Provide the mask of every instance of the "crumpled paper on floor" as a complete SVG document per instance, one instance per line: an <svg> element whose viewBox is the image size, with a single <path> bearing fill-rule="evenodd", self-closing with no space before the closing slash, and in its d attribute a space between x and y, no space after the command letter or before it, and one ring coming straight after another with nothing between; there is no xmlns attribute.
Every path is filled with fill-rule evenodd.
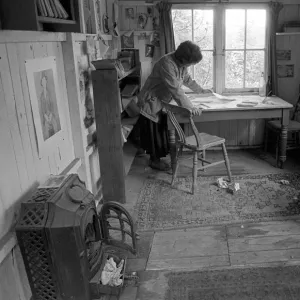
<svg viewBox="0 0 300 300"><path fill-rule="evenodd" d="M108 259L105 265L101 275L101 281L102 285L118 286L121 285L123 281L122 282L121 276L122 276L121 272L123 268L124 264L124 260L123 258L117 267L117 265L112 256L110 259Z"/></svg>
<svg viewBox="0 0 300 300"><path fill-rule="evenodd" d="M280 180L279 182L284 185L288 185L291 183L287 180Z"/></svg>
<svg viewBox="0 0 300 300"><path fill-rule="evenodd" d="M218 187L221 188L227 189L229 192L233 193L239 190L240 190L240 186L239 183L228 182L221 177L222 178L218 178L217 181Z"/></svg>

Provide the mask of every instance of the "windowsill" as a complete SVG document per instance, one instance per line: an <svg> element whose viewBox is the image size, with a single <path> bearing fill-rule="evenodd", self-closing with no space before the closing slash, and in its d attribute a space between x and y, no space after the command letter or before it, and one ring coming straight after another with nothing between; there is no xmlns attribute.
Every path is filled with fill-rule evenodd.
<svg viewBox="0 0 300 300"><path fill-rule="evenodd" d="M237 90L239 91L227 91L219 94L226 96L235 95L259 95L258 91L243 91ZM186 94L191 94L201 96L208 96L205 94L197 94L188 88L184 86L183 89Z"/></svg>

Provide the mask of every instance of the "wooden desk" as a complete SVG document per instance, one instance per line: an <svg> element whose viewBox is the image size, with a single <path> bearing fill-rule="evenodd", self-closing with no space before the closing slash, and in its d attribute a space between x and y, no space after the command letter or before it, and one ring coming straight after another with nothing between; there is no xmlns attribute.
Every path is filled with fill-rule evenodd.
<svg viewBox="0 0 300 300"><path fill-rule="evenodd" d="M201 107L203 110L202 116L194 116L194 123L202 122L245 119L247 120L256 119L267 119L276 118L281 119L281 125L282 123L281 131L279 155L279 167L283 169L283 164L286 159L287 131L290 116L289 111L294 106L276 96L269 97L265 99L259 96L231 96L228 98L235 99L234 101L223 101L218 99L214 96L207 97L191 95L192 101L195 105ZM172 167L173 169L175 165L176 150L175 141L175 131L171 123L168 122L169 135L170 151ZM242 103L246 103L249 102L257 102L257 105L252 107L239 107ZM190 121L186 118L178 115L176 117L180 123L187 123Z"/></svg>

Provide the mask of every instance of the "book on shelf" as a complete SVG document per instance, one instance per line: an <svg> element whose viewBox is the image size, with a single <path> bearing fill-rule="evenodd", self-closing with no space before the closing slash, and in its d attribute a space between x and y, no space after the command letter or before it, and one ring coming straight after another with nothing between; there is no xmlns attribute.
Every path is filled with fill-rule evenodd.
<svg viewBox="0 0 300 300"><path fill-rule="evenodd" d="M55 18L63 19L67 19L70 17L69 16L62 4L61 4L59 0L37 0L37 6L38 14L39 16Z"/></svg>
<svg viewBox="0 0 300 300"><path fill-rule="evenodd" d="M49 0L50 4L51 7L54 14L55 19L56 18L59 18L60 17L57 10L55 5L54 0Z"/></svg>
<svg viewBox="0 0 300 300"><path fill-rule="evenodd" d="M47 13L46 6L44 0L38 0L36 1L40 2L42 9L42 16L48 16Z"/></svg>
<svg viewBox="0 0 300 300"><path fill-rule="evenodd" d="M70 16L68 14L62 5L59 0L55 0L53 1L57 4L56 5L60 12L63 16L64 19L66 19Z"/></svg>
<svg viewBox="0 0 300 300"><path fill-rule="evenodd" d="M131 97L135 94L139 87L137 84L127 84L123 89L121 93L122 97L126 97L127 98Z"/></svg>
<svg viewBox="0 0 300 300"><path fill-rule="evenodd" d="M54 14L51 7L50 2L49 0L44 0L46 5L47 15L50 17L54 18Z"/></svg>

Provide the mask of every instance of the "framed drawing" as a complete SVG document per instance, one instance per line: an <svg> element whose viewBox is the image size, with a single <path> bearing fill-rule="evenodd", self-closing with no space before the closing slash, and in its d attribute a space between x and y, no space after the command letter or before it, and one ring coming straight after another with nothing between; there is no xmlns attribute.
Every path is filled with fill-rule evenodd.
<svg viewBox="0 0 300 300"><path fill-rule="evenodd" d="M133 7L127 7L129 8L125 8L125 13L126 19L134 19L135 17L135 12Z"/></svg>
<svg viewBox="0 0 300 300"><path fill-rule="evenodd" d="M146 44L145 47L145 57L150 57L152 58L154 54L154 45L150 44Z"/></svg>
<svg viewBox="0 0 300 300"><path fill-rule="evenodd" d="M276 50L277 61L278 60L291 60L291 50Z"/></svg>
<svg viewBox="0 0 300 300"><path fill-rule="evenodd" d="M64 126L62 116L62 110L60 90L57 78L57 70L55 57L44 57L46 58L31 59L25 61L28 86L29 91L35 128L36 132L39 156L41 156L50 152L56 148L58 144L63 138L63 130Z"/></svg>
<svg viewBox="0 0 300 300"><path fill-rule="evenodd" d="M277 65L277 74L278 78L289 78L294 77L294 65Z"/></svg>

